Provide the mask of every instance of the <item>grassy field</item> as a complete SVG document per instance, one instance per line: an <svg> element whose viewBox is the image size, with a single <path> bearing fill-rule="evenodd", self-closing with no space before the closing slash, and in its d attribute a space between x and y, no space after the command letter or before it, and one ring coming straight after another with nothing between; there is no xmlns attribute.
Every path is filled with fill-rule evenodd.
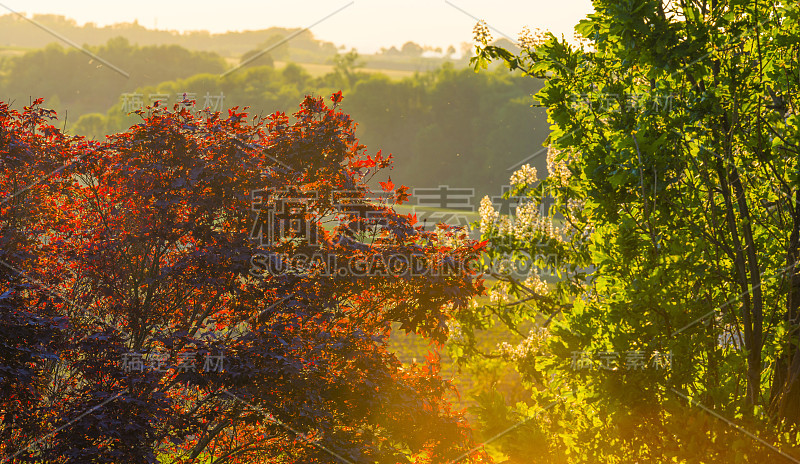
<svg viewBox="0 0 800 464"><path fill-rule="evenodd" d="M407 77L412 77L415 73L414 71L386 69L360 68L359 71L370 73L380 73L385 75L394 80L400 80ZM330 64L306 63L296 63L307 71L312 77L319 77L329 73L333 72L334 66ZM226 57L225 60L231 67L237 66L240 62L239 57ZM276 69L282 69L289 63L284 61L275 61L274 65Z"/></svg>
<svg viewBox="0 0 800 464"><path fill-rule="evenodd" d="M370 73L379 73L387 75L390 78L394 80L400 80L404 78L413 76L415 72L411 71L386 69L382 69L360 68L359 71ZM296 63L301 66L313 76L318 77L333 72L333 65L327 64L305 63ZM286 66L287 62L280 61L276 61L275 64L276 69L280 69Z"/></svg>
<svg viewBox="0 0 800 464"><path fill-rule="evenodd" d="M31 49L20 47L9 47L0 47L0 58L18 56L22 55L26 52L31 50Z"/></svg>

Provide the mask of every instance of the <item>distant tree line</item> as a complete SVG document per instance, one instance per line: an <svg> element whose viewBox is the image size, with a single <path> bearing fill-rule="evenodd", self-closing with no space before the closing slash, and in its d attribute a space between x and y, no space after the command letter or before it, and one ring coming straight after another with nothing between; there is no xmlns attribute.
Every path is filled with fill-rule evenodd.
<svg viewBox="0 0 800 464"><path fill-rule="evenodd" d="M291 48L298 51L304 50L321 62L331 55L336 53L336 47L333 43L316 40L310 30L298 34L298 29L274 27L255 31L239 31L214 34L207 31L188 31L184 32L148 29L137 22L118 24L100 27L91 22L81 26L74 20L60 15L32 15L35 21L69 38L77 43L92 46L99 46L116 37L124 37L131 42L141 46L156 45L178 45L191 50L214 52L224 56L239 56L252 49L255 45L269 40L276 35L287 36L293 33ZM59 40L53 36L45 33L17 15L8 14L0 16L0 47L42 48Z"/></svg>
<svg viewBox="0 0 800 464"><path fill-rule="evenodd" d="M42 49L30 51L22 55L5 59L0 65L0 97L18 107L29 104L31 99L41 95L63 117L73 118L89 112L105 111L117 101L121 93L128 92L142 86L153 85L163 81L188 77L200 73L222 73L226 68L225 60L215 53L191 51L177 45L139 46L132 45L126 38L117 37L100 46L88 46L87 50L122 72L116 70L79 50L52 44ZM70 114L64 114L65 108Z"/></svg>
<svg viewBox="0 0 800 464"><path fill-rule="evenodd" d="M548 129L543 111L531 111L532 95L539 87L538 81L500 72L476 74L468 68L460 69L447 65L436 71L418 74L411 78L393 80L382 74L365 72L357 54L352 52L336 56L332 72L315 77L298 65L290 64L280 69L267 66L246 67L225 76L207 73L143 86L131 92L146 105L156 96L170 96L165 103L169 106L176 104L184 93L193 98L197 110L207 106L216 110L247 106L251 115L278 110L289 112L304 94L325 95L342 89L347 97L343 106L360 121L359 136L368 144L378 143L396 158L392 179L413 187L436 187L446 185L456 188L475 188L475 199L485 194L500 195L500 185L520 162L540 151ZM70 129L77 134L99 137L122 130L138 122L122 95L118 95L108 112L83 115ZM544 169L544 157L533 156L529 162Z"/></svg>

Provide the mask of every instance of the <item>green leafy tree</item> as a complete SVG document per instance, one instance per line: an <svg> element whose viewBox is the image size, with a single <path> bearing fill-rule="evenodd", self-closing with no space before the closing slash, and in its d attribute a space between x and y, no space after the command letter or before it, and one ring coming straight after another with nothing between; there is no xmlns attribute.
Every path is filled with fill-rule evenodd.
<svg viewBox="0 0 800 464"><path fill-rule="evenodd" d="M12 100L17 104L28 104L32 98L41 95L47 96L50 104L57 98L60 108L69 109L68 120L76 120L79 115L106 110L120 100L122 94L130 92L139 87L153 85L164 81L192 76L201 73L221 73L225 68L225 61L217 54L205 52L193 52L176 45L139 47L130 44L126 38L116 37L101 46L89 46L88 50L128 75L124 76L98 61L88 57L80 50L63 48L55 43L42 49L30 51L22 55L8 58L4 64L4 71L0 76L0 89L4 98Z"/></svg>
<svg viewBox="0 0 800 464"><path fill-rule="evenodd" d="M519 55L491 45L486 25L477 26L476 69L498 60L546 82L536 97L547 110L552 130L548 142L548 175L541 183L536 171L525 166L511 178L516 187L508 194L532 200L512 218L499 214L487 197L482 204L481 231L491 244L490 259L555 256L560 280L549 285L534 273L526 279L496 268L495 302L461 317L462 330L468 334L500 320L524 339L496 354L515 364L533 393L535 408L519 408L527 418L536 413L551 432L543 459L555 462L566 453L571 463L604 460L663 462L760 462L770 456L796 456L800 415L800 277L798 271L800 236L800 175L797 104L800 23L797 5L771 2L701 1L666 4L653 0L626 2L595 0L593 13L576 27L582 40L578 47L550 35L521 35ZM548 217L537 208L549 194L556 199ZM457 352L478 354L470 343L462 343ZM532 258L538 268L547 268L553 260ZM529 336L518 329L526 324L535 326Z"/></svg>
<svg viewBox="0 0 800 464"><path fill-rule="evenodd" d="M223 76L216 74L198 74L191 77L138 88L132 91L146 97L151 94L169 94L168 107L176 102L176 96L184 92L195 92L197 107L204 108L208 103L205 96L225 95L221 107L248 106L251 112L267 114L276 110L289 112L305 94L328 94L353 83L344 104L359 123L366 144L380 144L399 161L393 168L392 179L414 187L434 187L445 184L456 187L475 187L477 199L484 194L500 195L498 184L507 180L507 169L523 157L527 157L546 138L549 126L544 111L538 108L531 112L532 94L542 86L539 82L520 75L510 75L502 71L480 74L449 64L436 70L395 81L382 73L364 72L359 68L360 60L355 52L338 55L339 63L333 72L315 78L300 65L289 63L281 69L266 67L247 67ZM83 116L67 126L73 133L97 137L121 131L137 123L137 116L124 110L121 98L106 114L104 122L93 116ZM544 169L542 158L538 167Z"/></svg>
<svg viewBox="0 0 800 464"><path fill-rule="evenodd" d="M409 41L404 44L401 48L401 52L405 55L414 57L418 57L422 55L424 51L424 48L418 44L414 42Z"/></svg>
<svg viewBox="0 0 800 464"><path fill-rule="evenodd" d="M336 54L331 60L334 66L334 76L336 81L340 83L340 87L349 89L354 86L359 77L358 68L364 67L364 62L359 59L359 55L355 49L351 49L349 52L342 54Z"/></svg>

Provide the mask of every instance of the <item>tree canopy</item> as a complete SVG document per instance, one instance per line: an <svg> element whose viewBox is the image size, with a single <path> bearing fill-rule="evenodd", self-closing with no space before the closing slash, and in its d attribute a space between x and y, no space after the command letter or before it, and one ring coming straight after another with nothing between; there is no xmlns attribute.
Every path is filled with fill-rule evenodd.
<svg viewBox="0 0 800 464"><path fill-rule="evenodd" d="M391 156L368 154L355 135L355 123L337 107L343 98L338 92L329 107L321 97L306 97L292 119L280 112L256 118L234 109L226 113L157 107L139 111L141 122L101 143L65 135L50 123L56 114L40 107L41 99L20 113L0 104L0 202L0 272L4 284L0 297L0 382L2 419L0 452L18 462L212 462L442 462L467 452L474 446L466 420L446 399L451 386L439 376L437 358L405 367L386 347L394 323L439 345L447 339L447 321L483 288L470 262L482 248L446 228L424 232L411 216L394 213L393 205L407 200L407 188L385 181L381 192L371 192L365 183L391 163ZM263 269L258 262L293 263L291 269ZM476 451L465 460L481 463L483 454ZM279 214L294 214L287 223L275 220ZM320 258L294 263L303 255Z"/></svg>
<svg viewBox="0 0 800 464"><path fill-rule="evenodd" d="M544 462L761 462L767 459L800 459L800 274L800 178L797 95L800 78L798 5L784 2L698 1L665 3L655 0L628 2L594 0L594 12L577 26L582 41L577 45L549 34L522 34L519 55L491 45L487 27L477 26L476 69L496 59L545 83L536 96L547 111L552 131L547 142L548 176L540 182L537 171L526 165L511 178L516 187L507 195L520 203L513 218L500 213L487 197L482 204L481 228L493 258L534 259L540 269L555 261L561 279L548 285L534 272L526 280L511 272L498 272L494 301L460 317L466 336L498 320L519 333L522 341L495 354L516 366L531 392L533 404L506 405L504 415L538 418L528 431L538 437L537 447L524 447L510 435L505 449L514 456L538 456ZM546 195L556 200L548 212L538 209ZM456 352L475 353L475 347L461 342ZM484 416L498 418L485 401ZM530 257L557 256L549 264Z"/></svg>

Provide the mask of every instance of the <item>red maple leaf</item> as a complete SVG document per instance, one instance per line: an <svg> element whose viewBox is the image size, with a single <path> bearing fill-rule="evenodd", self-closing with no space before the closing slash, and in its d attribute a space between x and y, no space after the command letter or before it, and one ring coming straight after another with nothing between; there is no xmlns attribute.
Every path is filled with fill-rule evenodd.
<svg viewBox="0 0 800 464"><path fill-rule="evenodd" d="M394 190L394 185L391 180L391 177L389 177L387 182L379 182L379 183L384 190L385 191L390 191Z"/></svg>

